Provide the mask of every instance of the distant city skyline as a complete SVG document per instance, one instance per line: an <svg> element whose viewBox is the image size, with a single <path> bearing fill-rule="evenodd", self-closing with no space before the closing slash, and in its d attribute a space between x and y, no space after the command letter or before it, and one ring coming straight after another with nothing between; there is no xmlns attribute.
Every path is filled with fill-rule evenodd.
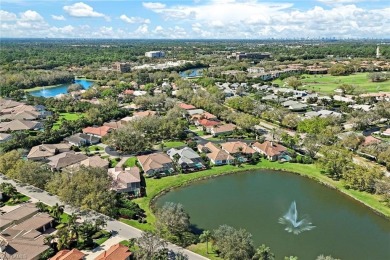
<svg viewBox="0 0 390 260"><path fill-rule="evenodd" d="M101 0L89 0L79 1L67 0L63 1L45 0L1 0L0 13L0 37L5 38L15 37L20 38L82 38L167 39L247 39L288 38L292 39L307 38L315 39L322 38L390 38L390 3L386 0L311 0L303 1L295 0L291 1L277 0L264 1L256 0L183 0L157 1L115 0L111 1Z"/></svg>

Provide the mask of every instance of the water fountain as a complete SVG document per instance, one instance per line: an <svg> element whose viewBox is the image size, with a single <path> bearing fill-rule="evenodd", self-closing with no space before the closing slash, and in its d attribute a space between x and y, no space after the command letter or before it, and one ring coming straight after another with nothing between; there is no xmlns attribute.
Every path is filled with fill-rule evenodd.
<svg viewBox="0 0 390 260"><path fill-rule="evenodd" d="M43 88L42 86L41 92L41 96L46 97L47 91L44 86Z"/></svg>
<svg viewBox="0 0 390 260"><path fill-rule="evenodd" d="M302 232L311 230L311 229L315 228L307 217L303 217L302 219L298 221L298 214L295 201L293 201L290 206L290 207L288 211L283 217L279 218L279 223L285 225L287 225L286 226L285 230L296 235Z"/></svg>

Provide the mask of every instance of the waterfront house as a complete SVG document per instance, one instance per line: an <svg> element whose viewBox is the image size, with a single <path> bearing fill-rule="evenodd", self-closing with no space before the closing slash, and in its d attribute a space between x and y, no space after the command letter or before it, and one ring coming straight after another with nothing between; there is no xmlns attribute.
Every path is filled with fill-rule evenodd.
<svg viewBox="0 0 390 260"><path fill-rule="evenodd" d="M281 145L274 142L268 141L262 142L264 143L255 142L252 146L254 150L266 156L268 160L274 161L279 159L281 157L287 152L287 148Z"/></svg>
<svg viewBox="0 0 390 260"><path fill-rule="evenodd" d="M141 179L140 172L139 168L135 166L136 167L130 167L123 169L121 167L117 167L108 169L108 173L110 177L111 177L113 181L112 185L112 189L119 193L130 193L136 196L140 196L141 192Z"/></svg>
<svg viewBox="0 0 390 260"><path fill-rule="evenodd" d="M144 172L145 176L149 177L153 176L157 174L166 174L168 175L174 172L174 167L172 159L166 154L164 153L153 153L153 154L138 156L137 155L137 159L141 166Z"/></svg>
<svg viewBox="0 0 390 260"><path fill-rule="evenodd" d="M205 169L205 166L203 161L199 155L192 149L188 147L183 147L185 148L179 149L172 148L167 151L167 153L172 160L176 162L176 164L180 166L183 170L187 171L191 171Z"/></svg>
<svg viewBox="0 0 390 260"><path fill-rule="evenodd" d="M232 164L234 161L234 157L225 151L216 146L214 143L209 142L204 145L199 144L198 147L198 151L206 153L206 155L209 159L211 163L215 165L219 165Z"/></svg>
<svg viewBox="0 0 390 260"><path fill-rule="evenodd" d="M247 144L243 142L237 141L235 142L229 142L223 143L221 144L222 150L226 151L228 153L242 162L246 162L247 161L249 156L255 153L256 151L253 149Z"/></svg>

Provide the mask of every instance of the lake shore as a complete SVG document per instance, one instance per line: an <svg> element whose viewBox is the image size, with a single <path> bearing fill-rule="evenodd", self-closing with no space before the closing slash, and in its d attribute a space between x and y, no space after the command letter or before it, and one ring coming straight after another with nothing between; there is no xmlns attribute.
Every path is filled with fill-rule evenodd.
<svg viewBox="0 0 390 260"><path fill-rule="evenodd" d="M166 177L159 179L146 179L147 191L147 196L142 198L135 199L135 202L139 204L142 209L144 209L147 215L147 224L141 224L136 221L122 219L121 221L125 223L136 227L142 230L152 230L155 221L154 210L154 203L159 197L173 189L189 185L194 182L229 174L244 173L248 171L259 170L274 170L294 173L307 178L313 179L321 184L338 191L344 194L368 207L376 213L390 220L390 209L381 203L379 195L372 194L346 189L342 182L333 180L321 173L321 170L315 164L300 164L271 162L266 160L263 160L255 165L245 164L239 167L228 165L214 167L208 170L187 174L182 174Z"/></svg>
<svg viewBox="0 0 390 260"><path fill-rule="evenodd" d="M26 92L31 92L41 90L45 88L46 89L55 88L60 86L64 84L56 84L58 85L53 85L40 87L36 87L23 90ZM68 83L63 83L66 84Z"/></svg>
<svg viewBox="0 0 390 260"><path fill-rule="evenodd" d="M65 83L53 85L45 86L36 87L23 90L26 92L31 92L41 90L44 88L47 89L55 88L65 84L72 84L72 82L68 82L70 83ZM89 81L93 82L97 80L95 80L89 79L85 77L75 77L75 80L82 80Z"/></svg>

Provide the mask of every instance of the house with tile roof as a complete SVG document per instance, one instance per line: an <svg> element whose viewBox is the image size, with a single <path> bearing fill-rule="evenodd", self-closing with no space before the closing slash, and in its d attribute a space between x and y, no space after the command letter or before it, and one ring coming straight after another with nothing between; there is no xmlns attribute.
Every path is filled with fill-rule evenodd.
<svg viewBox="0 0 390 260"><path fill-rule="evenodd" d="M163 153L153 153L153 154L138 156L137 155L137 159L141 166L144 172L145 176L150 177L155 175L156 174L168 174L168 175L174 172L174 165L172 160L167 154Z"/></svg>
<svg viewBox="0 0 390 260"><path fill-rule="evenodd" d="M70 144L78 147L92 145L96 144L100 142L100 138L89 134L81 133L77 133L64 139L66 141Z"/></svg>
<svg viewBox="0 0 390 260"><path fill-rule="evenodd" d="M209 127L206 128L206 132L207 132L213 135L213 136L226 135L232 134L237 128L238 127L234 124L223 124L221 125L217 125Z"/></svg>
<svg viewBox="0 0 390 260"><path fill-rule="evenodd" d="M108 169L109 165L109 161L106 159L104 159L97 155L93 156L91 156L86 158L86 159L71 165L67 166L67 168L72 169L78 169L78 168L83 166L86 167L92 167L99 168Z"/></svg>
<svg viewBox="0 0 390 260"><path fill-rule="evenodd" d="M0 134L0 143L5 142L6 142L12 139L12 135L11 134L1 133Z"/></svg>
<svg viewBox="0 0 390 260"><path fill-rule="evenodd" d="M95 260L130 260L130 258L132 254L127 246L126 246L119 244L115 244L95 258Z"/></svg>
<svg viewBox="0 0 390 260"><path fill-rule="evenodd" d="M222 124L221 122L207 119L200 119L196 121L195 120L195 125L200 126L201 126L205 129L210 128L214 126L220 125Z"/></svg>
<svg viewBox="0 0 390 260"><path fill-rule="evenodd" d="M223 143L221 144L222 150L226 151L228 153L239 160L239 161L244 162L248 161L248 157L257 152L253 149L247 144L243 142L239 141L234 141L236 142L229 142Z"/></svg>
<svg viewBox="0 0 390 260"><path fill-rule="evenodd" d="M232 164L235 158L231 155L225 151L216 146L216 144L209 142L203 145L199 144L198 147L198 151L206 153L206 155L213 165L218 165Z"/></svg>
<svg viewBox="0 0 390 260"><path fill-rule="evenodd" d="M269 160L273 161L277 160L287 152L287 148L281 145L274 142L268 141L266 141L262 143L256 142L252 145L253 149L260 153L261 154L265 155Z"/></svg>
<svg viewBox="0 0 390 260"><path fill-rule="evenodd" d="M360 145L365 146L366 146L374 144L378 144L382 142L381 140L374 137L370 135L371 136L367 136L364 138L364 142Z"/></svg>
<svg viewBox="0 0 390 260"><path fill-rule="evenodd" d="M49 259L50 260L84 260L86 255L77 249L75 248L71 250L62 250L58 252L56 252L58 253Z"/></svg>
<svg viewBox="0 0 390 260"><path fill-rule="evenodd" d="M178 106L179 107L186 110L196 109L196 107L190 104L183 103L179 103Z"/></svg>
<svg viewBox="0 0 390 260"><path fill-rule="evenodd" d="M73 152L65 152L53 156L48 158L47 157L48 163L46 164L48 164L52 171L60 170L71 165L73 165L82 161L88 158L86 155L82 154L77 154Z"/></svg>
<svg viewBox="0 0 390 260"><path fill-rule="evenodd" d="M27 159L32 160L39 161L43 161L50 157L55 155L59 153L66 152L70 151L71 145L67 143L60 143L58 144L43 144L35 146L31 148L29 154L27 155Z"/></svg>
<svg viewBox="0 0 390 260"><path fill-rule="evenodd" d="M87 127L82 130L83 133L85 134L89 134L96 137L101 138L105 136L109 133L111 132L112 128L108 126L101 126L99 127Z"/></svg>
<svg viewBox="0 0 390 260"><path fill-rule="evenodd" d="M26 256L25 259L39 259L40 254L49 248L44 242L44 233L49 233L55 230L52 227L53 223L53 219L48 213L40 213L34 204L30 203L27 203L0 216L0 259L16 259L21 257L19 256Z"/></svg>
<svg viewBox="0 0 390 260"><path fill-rule="evenodd" d="M167 151L167 153L172 160L176 162L176 164L180 166L180 168L184 170L185 171L190 171L201 170L206 168L204 163L201 157L192 149L188 147L183 147L185 148L179 149L172 148Z"/></svg>
<svg viewBox="0 0 390 260"><path fill-rule="evenodd" d="M42 123L38 122L38 121L18 120L14 120L9 122L4 122L0 123L0 132L14 131L33 130L41 130L43 126Z"/></svg>
<svg viewBox="0 0 390 260"><path fill-rule="evenodd" d="M141 194L141 177L139 168L135 166L136 167L130 167L123 169L121 168L123 167L117 167L108 169L108 173L111 177L113 181L112 185L112 189L119 193L130 193L136 196L140 196Z"/></svg>

